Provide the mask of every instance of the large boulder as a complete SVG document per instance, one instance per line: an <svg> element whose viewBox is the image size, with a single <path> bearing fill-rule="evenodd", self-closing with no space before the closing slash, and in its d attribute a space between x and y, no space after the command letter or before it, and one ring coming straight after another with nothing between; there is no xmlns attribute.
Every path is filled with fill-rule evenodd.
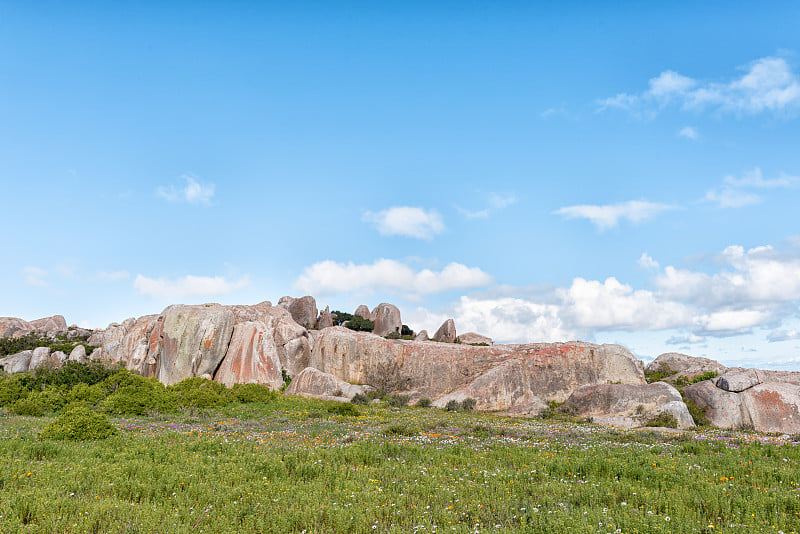
<svg viewBox="0 0 800 534"><path fill-rule="evenodd" d="M60 315L54 315L54 316L33 320L30 323L36 331L51 333L65 331L67 328L66 322L64 317Z"/></svg>
<svg viewBox="0 0 800 534"><path fill-rule="evenodd" d="M455 324L453 319L447 319L439 328L434 335L432 339L439 342L453 343L456 341L457 335Z"/></svg>
<svg viewBox="0 0 800 534"><path fill-rule="evenodd" d="M21 337L33 331L34 327L31 323L22 319L13 317L0 317L0 338L16 338Z"/></svg>
<svg viewBox="0 0 800 534"><path fill-rule="evenodd" d="M80 363L87 363L88 360L85 348L83 345L77 345L70 353L68 357L68 361L74 361Z"/></svg>
<svg viewBox="0 0 800 534"><path fill-rule="evenodd" d="M667 379L673 380L681 376L691 379L708 372L724 373L728 368L714 360L698 357L694 357L679 353L666 353L659 356L647 365L646 372L651 373L660 371L669 373Z"/></svg>
<svg viewBox="0 0 800 534"><path fill-rule="evenodd" d="M760 384L746 390L739 394L743 405L750 415L753 427L758 432L794 434L800 432L800 386L787 383L770 382Z"/></svg>
<svg viewBox="0 0 800 534"><path fill-rule="evenodd" d="M226 351L232 335L235 318L233 311L218 304L195 305L197 306L177 305L170 306L163 311L162 344L158 361L157 376L160 382L171 385L194 376L212 377L225 356Z"/></svg>
<svg viewBox="0 0 800 534"><path fill-rule="evenodd" d="M161 353L162 343L163 315L148 315L137 318L128 318L120 325L115 324L109 325L104 334L102 347L103 357L114 362L121 362L129 369L149 377L157 375L157 364Z"/></svg>
<svg viewBox="0 0 800 534"><path fill-rule="evenodd" d="M330 310L329 306L326 306L325 310L320 313L317 323L317 329L321 330L329 327L333 326L333 321Z"/></svg>
<svg viewBox="0 0 800 534"><path fill-rule="evenodd" d="M315 299L311 296L305 296L298 298L286 296L279 299L278 306L287 309L290 313L294 321L307 329L314 328L316 324L318 316L318 312Z"/></svg>
<svg viewBox="0 0 800 534"><path fill-rule="evenodd" d="M687 428L695 425L682 400L680 393L672 386L662 381L651 384L608 384L586 385L577 388L562 406L563 411L585 417L589 417L598 422L603 423L605 419L613 420L617 426L635 427L643 425L659 413L668 412L677 418L679 428Z"/></svg>
<svg viewBox="0 0 800 534"><path fill-rule="evenodd" d="M756 369L736 369L730 369L714 381L716 387L729 392L740 392L750 388L763 382Z"/></svg>
<svg viewBox="0 0 800 534"><path fill-rule="evenodd" d="M281 366L290 376L294 376L307 366L311 353L312 337L310 332L296 322L285 308L277 307L271 307L268 311L269 316L273 319L274 337L278 350Z"/></svg>
<svg viewBox="0 0 800 534"><path fill-rule="evenodd" d="M479 408L509 410L520 404L538 404L533 397L545 402L553 401L562 402L580 385L617 382L628 383L644 383L644 376L641 362L625 349L616 345L598 345L576 342L572 343L478 346L385 339L381 337L340 327L334 327L322 331L314 346L308 365L350 383L367 384L390 391L415 391L414 396L436 399L446 394L462 395L477 399Z"/></svg>
<svg viewBox="0 0 800 534"><path fill-rule="evenodd" d="M416 335L414 339L416 341L427 341L430 339L429 338L427 330L423 330L416 334Z"/></svg>
<svg viewBox="0 0 800 534"><path fill-rule="evenodd" d="M15 354L6 356L0 360L0 368L1 366L6 373L22 373L28 371L30 364L33 352L32 350L26 350Z"/></svg>
<svg viewBox="0 0 800 534"><path fill-rule="evenodd" d="M488 345L492 345L493 343L492 339L486 336L481 335L473 332L469 332L462 334L458 335L458 341L463 344L470 345L479 345L483 344Z"/></svg>
<svg viewBox="0 0 800 534"><path fill-rule="evenodd" d="M733 429L746 427L752 425L749 413L743 405L740 397L737 393L726 391L715 386L713 380L707 380L687 386L684 390L685 396L703 410L711 425L720 428Z"/></svg>
<svg viewBox="0 0 800 534"><path fill-rule="evenodd" d="M274 328L260 321L238 323L234 327L232 336L224 358L214 377L215 381L231 386L237 383L255 383L265 385L278 391L282 386L283 382L278 349L274 337ZM268 320L271 324L275 320L270 317Z"/></svg>
<svg viewBox="0 0 800 534"><path fill-rule="evenodd" d="M368 386L354 385L346 382L328 373L323 372L313 368L306 368L295 377L285 391L286 395L297 395L310 398L317 398L333 400L350 400L357 394L363 394L373 389Z"/></svg>
<svg viewBox="0 0 800 534"><path fill-rule="evenodd" d="M402 323L400 311L396 306L386 303L381 303L372 310L370 317L374 322L373 333L379 336L385 336L391 333L401 333Z"/></svg>
<svg viewBox="0 0 800 534"><path fill-rule="evenodd" d="M354 315L356 315L360 316L365 319L373 320L372 317L371 313L369 309L366 305L359 305L356 309L354 313Z"/></svg>
<svg viewBox="0 0 800 534"><path fill-rule="evenodd" d="M34 349L33 349L31 357L30 364L28 370L33 371L40 368L54 363L50 356L51 351L49 347L39 347Z"/></svg>

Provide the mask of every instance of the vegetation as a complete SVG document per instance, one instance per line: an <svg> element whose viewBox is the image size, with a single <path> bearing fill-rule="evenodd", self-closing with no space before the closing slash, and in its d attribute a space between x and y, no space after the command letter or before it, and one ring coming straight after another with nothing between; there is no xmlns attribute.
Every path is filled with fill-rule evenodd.
<svg viewBox="0 0 800 534"><path fill-rule="evenodd" d="M41 438L58 440L79 441L105 439L117 434L117 430L106 417L83 406L78 405L65 410L59 417L47 425L40 434Z"/></svg>
<svg viewBox="0 0 800 534"><path fill-rule="evenodd" d="M667 412L660 412L654 417L649 420L644 426L651 427L678 428L678 422L674 415Z"/></svg>
<svg viewBox="0 0 800 534"><path fill-rule="evenodd" d="M344 326L352 330L359 331L366 331L371 332L374 328L374 322L368 319L364 318L359 315L355 315L345 323L344 322Z"/></svg>
<svg viewBox="0 0 800 534"><path fill-rule="evenodd" d="M546 533L583 532L665 533L676 532L796 532L800 523L800 445L785 439L731 431L704 430L677 434L606 429L588 423L502 417L486 413L409 408L397 411L383 402L359 408L360 418L328 412L332 406L354 406L277 395L258 402L207 408L184 408L172 414L111 419L115 435L78 442L38 437L50 425L68 427L66 414L100 415L84 407L67 409L57 419L4 415L0 435L0 531L5 532L315 532L394 533L417 532L527 532ZM102 427L98 419L86 428ZM83 392L96 386L77 385Z"/></svg>
<svg viewBox="0 0 800 534"><path fill-rule="evenodd" d="M86 344L86 338L78 338L71 341L67 341L65 335L58 338L52 338L44 334L39 334L34 332L18 338L0 338L0 358L27 350L32 350L39 347L46 347L50 348L51 352L61 351L68 355L79 345L83 345L88 356L97 346Z"/></svg>
<svg viewBox="0 0 800 534"><path fill-rule="evenodd" d="M331 314L335 326L342 326L353 318L353 315L342 311L335 310L331 312Z"/></svg>

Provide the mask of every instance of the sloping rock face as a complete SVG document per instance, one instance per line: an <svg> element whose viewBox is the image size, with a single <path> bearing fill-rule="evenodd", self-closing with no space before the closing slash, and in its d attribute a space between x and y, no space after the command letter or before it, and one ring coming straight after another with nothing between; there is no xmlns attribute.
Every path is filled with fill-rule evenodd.
<svg viewBox="0 0 800 534"><path fill-rule="evenodd" d="M624 426L628 427L641 426L660 412L668 412L677 418L679 428L687 428L696 426L682 400L680 393L672 386L662 381L650 384L604 384L581 386L572 393L561 409L585 417L591 417L596 421L602 423L607 419L614 422L616 426Z"/></svg>
<svg viewBox="0 0 800 534"><path fill-rule="evenodd" d="M297 298L286 296L279 299L278 306L287 309L296 323L308 329L315 327L318 316L318 312L315 299L311 296L305 296Z"/></svg>
<svg viewBox="0 0 800 534"><path fill-rule="evenodd" d="M467 332L458 336L458 339L462 344L473 345L481 344L492 345L493 343L492 339L486 336L481 335L473 332Z"/></svg>
<svg viewBox="0 0 800 534"><path fill-rule="evenodd" d="M739 394L743 405L749 413L754 429L761 432L776 432L792 434L800 432L800 386L784 383L771 382L757 385Z"/></svg>
<svg viewBox="0 0 800 534"><path fill-rule="evenodd" d="M758 371L754 369L731 369L726 372L715 380L715 386L725 391L737 393L743 391L761 383L762 381L758 375Z"/></svg>
<svg viewBox="0 0 800 534"><path fill-rule="evenodd" d="M80 363L87 363L88 359L87 358L85 347L82 345L77 345L70 353L66 359L69 361L74 361Z"/></svg>
<svg viewBox="0 0 800 534"><path fill-rule="evenodd" d="M684 389L684 394L699 407L703 409L711 424L719 428L742 428L752 425L749 412L742 404L741 399L737 393L726 391L715 386L711 379L690 385Z"/></svg>
<svg viewBox="0 0 800 534"><path fill-rule="evenodd" d="M33 331L34 327L31 323L22 319L13 317L0 317L0 338L8 337L11 338L16 338L21 337Z"/></svg>
<svg viewBox="0 0 800 534"><path fill-rule="evenodd" d="M727 368L714 360L698 357L694 357L678 353L665 353L657 357L654 361L649 363L646 368L646 372L650 373L664 370L668 370L672 372L669 379L674 379L680 376L686 377L690 379L705 373L711 371L721 374L725 372Z"/></svg>
<svg viewBox="0 0 800 534"><path fill-rule="evenodd" d="M330 374L309 367L305 369L295 377L285 391L286 394L293 395L298 395L310 398L317 398L337 400L350 400L357 394L363 394L373 389L369 386L355 385L346 382Z"/></svg>
<svg viewBox="0 0 800 534"><path fill-rule="evenodd" d="M365 319L373 320L372 317L371 313L369 309L366 305L359 305L356 310L355 309L354 315L358 315Z"/></svg>
<svg viewBox="0 0 800 534"><path fill-rule="evenodd" d="M446 394L476 398L478 409L510 410L516 406L525 407L551 401L563 402L580 385L616 382L644 383L643 366L628 350L616 345L596 345L578 342L572 343L509 345L486 347L386 339L371 334L351 331L341 327L333 327L322 332L314 345L309 365L349 383L367 384L393 391L414 391L414 398L427 397L435 400Z"/></svg>
<svg viewBox="0 0 800 534"><path fill-rule="evenodd" d="M37 369L52 362L50 358L50 349L47 347L37 347L39 348L33 349L29 367L28 370L32 371Z"/></svg>
<svg viewBox="0 0 800 534"><path fill-rule="evenodd" d="M434 335L432 339L436 341L450 343L454 343L457 337L456 327L453 319L447 319L439 328Z"/></svg>
<svg viewBox="0 0 800 534"><path fill-rule="evenodd" d="M137 319L133 318L127 319L120 324L112 324L106 330L103 337L102 352L103 358L116 362L123 362L126 368L148 377L156 376L158 359L160 355L162 346L163 315L146 315Z"/></svg>
<svg viewBox="0 0 800 534"><path fill-rule="evenodd" d="M379 336L383 336L394 332L398 333L401 331L402 323L400 312L398 308L393 305L386 303L380 303L370 314L370 318L375 322L373 333Z"/></svg>
<svg viewBox="0 0 800 534"><path fill-rule="evenodd" d="M266 385L274 389L280 389L283 383L278 348L273 336L274 330L273 326L260 321L250 321L236 324L223 361L213 379L230 387L236 383L256 383ZM271 324L275 320L269 316L268 320Z"/></svg>
<svg viewBox="0 0 800 534"><path fill-rule="evenodd" d="M60 315L56 315L35 320L30 322L34 329L42 332L53 333L67 330L66 322L64 317Z"/></svg>
<svg viewBox="0 0 800 534"><path fill-rule="evenodd" d="M428 333L426 330L422 330L415 336L414 340L417 341L428 341L429 339Z"/></svg>
<svg viewBox="0 0 800 534"><path fill-rule="evenodd" d="M33 353L33 350L26 350L19 353L7 356L1 359L0 360L0 368L1 366L6 373L22 373L28 371Z"/></svg>

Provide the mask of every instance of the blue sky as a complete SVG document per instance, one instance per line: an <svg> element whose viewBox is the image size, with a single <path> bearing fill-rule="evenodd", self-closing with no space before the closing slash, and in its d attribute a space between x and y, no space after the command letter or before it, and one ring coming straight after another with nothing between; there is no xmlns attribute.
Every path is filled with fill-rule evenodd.
<svg viewBox="0 0 800 534"><path fill-rule="evenodd" d="M0 177L4 230L0 235L0 315L34 318L61 312L69 323L97 326L160 310L172 302L251 303L313 293L320 305L352 312L358 304L396 303L411 328L434 330L446 317L454 317L459 331L475 330L509 342L579 339L623 343L644 359L672 350L715 358L724 363L800 369L800 229L796 210L800 197L800 6L796 3L628 3L606 8L592 3L316 3L210 2L113 4L0 2Z"/></svg>

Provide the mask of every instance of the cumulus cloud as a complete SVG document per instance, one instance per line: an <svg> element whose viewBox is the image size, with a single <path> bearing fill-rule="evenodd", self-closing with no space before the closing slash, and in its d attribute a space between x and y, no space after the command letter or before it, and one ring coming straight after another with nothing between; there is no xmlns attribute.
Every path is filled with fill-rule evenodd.
<svg viewBox="0 0 800 534"><path fill-rule="evenodd" d="M49 284L45 279L48 274L48 270L33 266L25 266L22 270L26 284L36 287L43 287Z"/></svg>
<svg viewBox="0 0 800 534"><path fill-rule="evenodd" d="M683 137L687 139L694 140L699 140L699 132L693 127L687 126L678 131L678 136Z"/></svg>
<svg viewBox="0 0 800 534"><path fill-rule="evenodd" d="M340 263L330 260L319 262L305 269L295 283L295 287L310 294L324 295L350 292L359 290L392 289L421 294L428 294L458 289L473 288L487 285L492 281L491 277L479 268L466 266L458 263L451 263L439 271L424 269L416 271L404 263L388 259L380 259L371 264Z"/></svg>
<svg viewBox="0 0 800 534"><path fill-rule="evenodd" d="M629 201L610 205L580 205L563 207L553 213L563 216L568 219L580 218L589 220L600 230L606 230L617 226L620 220L626 219L633 223L639 223L652 218L661 212L676 209L674 206L644 201Z"/></svg>
<svg viewBox="0 0 800 534"><path fill-rule="evenodd" d="M492 212L504 209L517 202L516 195L509 193L502 193L492 192L488 194L487 199L488 207L475 211L466 209L458 205L454 206L456 210L468 219L481 218L488 218Z"/></svg>
<svg viewBox="0 0 800 534"><path fill-rule="evenodd" d="M669 338L665 342L665 344L670 345L680 345L697 344L702 343L706 341L706 337L693 334L682 336L673 336Z"/></svg>
<svg viewBox="0 0 800 534"><path fill-rule="evenodd" d="M418 207L399 206L389 208L376 213L366 212L363 216L364 221L374 224L381 235L392 236L396 235L428 240L441 233L445 228L441 215L434 210L428 210Z"/></svg>
<svg viewBox="0 0 800 534"><path fill-rule="evenodd" d="M796 340L800 340L800 331L796 330L775 330L770 333L766 339L770 342L775 342Z"/></svg>
<svg viewBox="0 0 800 534"><path fill-rule="evenodd" d="M140 293L148 296L163 299L178 298L212 297L226 294L249 285L249 278L245 276L235 280L229 280L225 277L217 276L213 277L189 275L175 279L161 278L151 278L138 274L134 281L134 288Z"/></svg>
<svg viewBox="0 0 800 534"><path fill-rule="evenodd" d="M724 112L754 114L765 112L792 116L800 107L800 82L797 75L785 59L778 57L763 57L742 68L744 74L723 82L703 82L668 70L649 80L649 88L641 93L621 93L598 102L600 111L612 108L627 110L637 115L653 116L668 105L676 105L685 110L698 110L712 108Z"/></svg>
<svg viewBox="0 0 800 534"><path fill-rule="evenodd" d="M659 268L659 263L646 253L646 252L645 251L637 261L638 265L643 268L648 270L655 269Z"/></svg>
<svg viewBox="0 0 800 534"><path fill-rule="evenodd" d="M157 196L169 202L178 203L185 203L197 205L210 205L215 192L215 185L212 183L201 183L192 175L186 174L179 177L183 184L182 186L171 185L167 186L159 186L156 190Z"/></svg>

